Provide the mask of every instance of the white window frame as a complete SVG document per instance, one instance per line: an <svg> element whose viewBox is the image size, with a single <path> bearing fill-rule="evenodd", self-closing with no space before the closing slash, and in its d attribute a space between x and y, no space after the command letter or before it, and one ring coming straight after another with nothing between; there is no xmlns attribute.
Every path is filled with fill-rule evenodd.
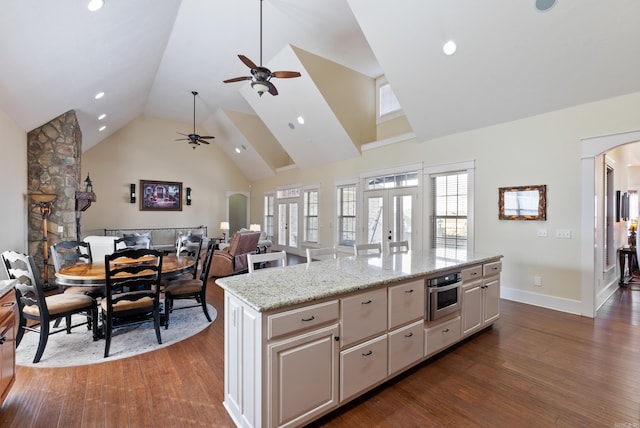
<svg viewBox="0 0 640 428"><path fill-rule="evenodd" d="M341 217L342 207L340 195L340 189L348 187L353 187L355 190L355 198L353 202L355 212L353 216L349 216L349 218L353 218L353 237L354 243L357 242L358 236L358 226L360 222L358 218L359 211L358 207L361 203L361 196L359 189L358 181L354 179L349 181L340 182L335 184L336 217L335 221L336 227L335 238L336 246L343 251L351 253L353 252L353 245L342 245L340 242L340 238L342 234L341 226L342 224Z"/></svg>
<svg viewBox="0 0 640 428"><path fill-rule="evenodd" d="M376 120L377 124L379 124L396 118L404 115L403 111L402 106L397 110L392 111L381 115L380 109L381 103L381 89L386 86L391 84L387 80L385 76L382 76L376 79ZM395 98L395 92L394 95Z"/></svg>
<svg viewBox="0 0 640 428"><path fill-rule="evenodd" d="M466 161L462 162L425 167L423 171L423 180L425 184L424 211L425 248L430 248L433 238L432 233L434 220L432 215L434 208L431 181L432 176L458 172L467 172L467 252L473 252L475 247L474 227L475 169L475 161ZM466 257L466 253L463 257Z"/></svg>
<svg viewBox="0 0 640 428"><path fill-rule="evenodd" d="M274 235L275 215L275 192L269 192L264 194L263 202L264 201L263 213L264 231L268 239L272 239ZM269 199L271 202L271 211L269 214Z"/></svg>
<svg viewBox="0 0 640 428"><path fill-rule="evenodd" d="M309 244L318 246L320 238L320 214L321 210L320 203L320 189L318 184L313 186L309 186L302 189L302 206L303 226L303 237L302 244L304 245ZM310 215L308 212L309 207L308 200L308 195L313 192L315 192L317 196L316 211L315 215ZM310 240L309 237L311 229L309 223L310 218L315 217L315 232L317 237L316 240Z"/></svg>

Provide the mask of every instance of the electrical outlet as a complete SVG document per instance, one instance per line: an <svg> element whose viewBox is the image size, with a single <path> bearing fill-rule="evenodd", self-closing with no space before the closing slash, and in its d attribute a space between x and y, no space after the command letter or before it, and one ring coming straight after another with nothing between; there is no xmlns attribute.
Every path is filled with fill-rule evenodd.
<svg viewBox="0 0 640 428"><path fill-rule="evenodd" d="M570 239L571 237L571 230L569 229L557 229L556 232L556 238L565 239Z"/></svg>
<svg viewBox="0 0 640 428"><path fill-rule="evenodd" d="M548 232L546 228L541 228L537 230L537 236L540 237L546 237L548 236Z"/></svg>
<svg viewBox="0 0 640 428"><path fill-rule="evenodd" d="M64 230L64 226L60 225L58 227L58 232L59 234L63 234Z"/></svg>
<svg viewBox="0 0 640 428"><path fill-rule="evenodd" d="M541 276L536 275L533 279L533 285L536 286L541 286L542 281Z"/></svg>

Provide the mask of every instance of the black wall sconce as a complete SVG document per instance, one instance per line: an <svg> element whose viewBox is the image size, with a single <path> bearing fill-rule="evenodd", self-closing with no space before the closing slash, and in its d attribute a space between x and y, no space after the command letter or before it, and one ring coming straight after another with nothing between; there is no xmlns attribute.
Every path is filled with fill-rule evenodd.
<svg viewBox="0 0 640 428"><path fill-rule="evenodd" d="M190 187L186 187L186 205L191 205L191 189Z"/></svg>
<svg viewBox="0 0 640 428"><path fill-rule="evenodd" d="M133 182L131 185L130 183L130 203L134 203L136 202L135 185Z"/></svg>

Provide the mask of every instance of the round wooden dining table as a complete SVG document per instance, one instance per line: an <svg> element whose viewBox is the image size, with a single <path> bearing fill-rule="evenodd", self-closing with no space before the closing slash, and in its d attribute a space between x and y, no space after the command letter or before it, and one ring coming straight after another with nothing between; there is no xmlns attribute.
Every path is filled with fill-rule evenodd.
<svg viewBox="0 0 640 428"><path fill-rule="evenodd" d="M105 262L94 262L92 263L81 263L62 268L55 274L57 283L63 286L104 286L106 282ZM162 263L162 278L174 278L191 269L195 263L195 258L188 256L178 256L173 254L163 256Z"/></svg>

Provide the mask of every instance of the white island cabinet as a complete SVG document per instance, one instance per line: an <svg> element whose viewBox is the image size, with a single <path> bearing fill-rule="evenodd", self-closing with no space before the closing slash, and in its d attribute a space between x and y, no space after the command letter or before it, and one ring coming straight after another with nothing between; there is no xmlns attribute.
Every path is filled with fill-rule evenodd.
<svg viewBox="0 0 640 428"><path fill-rule="evenodd" d="M465 260L442 259L427 250L362 258L349 257L291 266L281 269L261 269L249 274L220 278L215 282L225 290L225 378L224 405L236 424L242 427L296 427L309 423L462 339L461 318L470 321L480 309L482 321L473 331L491 325L499 317L499 288L500 256L471 255ZM478 274L467 278L467 282L487 290L477 303L475 295L467 304L473 313L466 319L463 312L436 323L425 321L425 279L437 274L466 271Z"/></svg>

